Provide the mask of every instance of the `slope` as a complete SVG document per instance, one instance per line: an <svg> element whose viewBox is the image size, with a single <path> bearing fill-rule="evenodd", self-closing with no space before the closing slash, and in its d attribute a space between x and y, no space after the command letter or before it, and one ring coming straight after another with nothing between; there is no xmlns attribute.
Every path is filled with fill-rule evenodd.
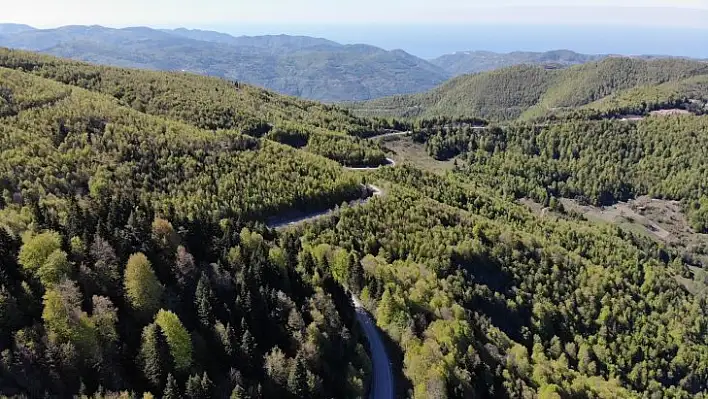
<svg viewBox="0 0 708 399"><path fill-rule="evenodd" d="M145 113L177 119L202 129L236 129L245 134L257 137L265 136L297 147L306 146L314 136L319 136L315 152L333 154L333 158L353 166L368 165L372 166L385 163L385 156L373 143L349 136L366 137L380 127L368 121L354 117L337 107L280 95L255 87L213 78L181 73L166 73L96 66L26 52L0 49L0 66L27 71L34 74L110 95L125 105ZM352 159L351 145L360 149L361 158Z"/></svg>
<svg viewBox="0 0 708 399"><path fill-rule="evenodd" d="M536 66L518 66L490 72L459 77L451 80L437 88L426 93L409 96L397 96L365 102L348 104L359 115L380 116L427 117L442 116L454 117L463 116L475 116L499 121L519 118L528 119L539 117L560 109L579 107L617 92L638 86L671 82L708 73L708 63L679 59L665 59L647 60L617 57L613 57L604 60L575 66L561 70L549 70Z"/></svg>
<svg viewBox="0 0 708 399"><path fill-rule="evenodd" d="M429 89L445 80L449 76L443 70L423 60L401 51L386 51L372 46L356 45L342 45L316 38L282 36L244 37L238 38L216 32L179 30L158 30L142 27L113 29L96 26L65 26L58 29L22 31L0 37L0 45L13 48L32 50L85 61L119 66L190 72L243 81L287 94L328 101L361 100L396 94L417 92Z"/></svg>
<svg viewBox="0 0 708 399"><path fill-rule="evenodd" d="M508 53L498 53L487 51L467 51L444 55L430 61L431 63L440 67L453 76L482 72L523 64L547 65L554 68L571 66L601 59L607 57L603 55L593 55L581 54L568 50L555 50L546 52L525 52L519 51Z"/></svg>
<svg viewBox="0 0 708 399"><path fill-rule="evenodd" d="M337 164L314 155L229 130L209 131L121 106L116 98L15 70L0 68L0 319L0 347L0 396L78 396L115 397L111 392L155 392L166 397L324 396L353 398L363 396L368 361L357 329L354 310L338 285L313 285L290 266L290 259L297 258L297 250L246 229L276 213L330 206L360 195L360 182ZM281 375L295 375L292 385Z"/></svg>

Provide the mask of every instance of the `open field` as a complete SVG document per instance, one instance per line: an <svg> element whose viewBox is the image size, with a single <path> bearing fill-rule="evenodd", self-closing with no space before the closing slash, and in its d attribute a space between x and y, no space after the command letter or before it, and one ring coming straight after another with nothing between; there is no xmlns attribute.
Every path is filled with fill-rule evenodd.
<svg viewBox="0 0 708 399"><path fill-rule="evenodd" d="M410 163L425 170L437 173L443 173L454 168L454 160L440 161L434 159L426 153L425 144L416 143L409 137L395 137L387 140L383 145L395 154L396 163Z"/></svg>

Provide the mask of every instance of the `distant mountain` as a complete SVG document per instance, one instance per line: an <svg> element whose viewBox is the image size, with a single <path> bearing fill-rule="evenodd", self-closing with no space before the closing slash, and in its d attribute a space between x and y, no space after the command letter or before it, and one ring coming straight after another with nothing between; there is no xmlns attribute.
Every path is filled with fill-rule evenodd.
<svg viewBox="0 0 708 399"><path fill-rule="evenodd" d="M430 89L450 78L444 70L426 61L399 50L389 51L366 45L343 45L323 39L283 35L278 36L236 37L216 32L183 29L159 30L143 27L114 29L97 26L72 26L43 30L0 24L0 46L36 51L96 63L128 67L183 71L215 76L250 83L291 95L325 101L364 100L398 94L414 93Z"/></svg>
<svg viewBox="0 0 708 399"><path fill-rule="evenodd" d="M205 41L240 46L247 46L273 50L276 51L297 51L309 48L318 48L342 49L344 45L326 39L303 36L275 35L253 36L244 36L236 37L223 33L211 31L192 29L179 28L171 30L161 30L164 32L195 40Z"/></svg>
<svg viewBox="0 0 708 399"><path fill-rule="evenodd" d="M0 36L12 35L28 31L34 30L36 29L28 25L7 23L8 24L0 24Z"/></svg>
<svg viewBox="0 0 708 399"><path fill-rule="evenodd" d="M489 71L506 67L523 64L542 65L547 65L551 67L565 67L597 60L608 57L604 55L593 55L581 54L568 50L557 50L545 52L524 52L498 53L486 51L467 51L444 55L429 62L440 67L453 76L457 76L465 74Z"/></svg>
<svg viewBox="0 0 708 399"><path fill-rule="evenodd" d="M357 114L369 116L420 117L446 116L450 117L471 116L495 120L529 119L557 111L578 108L619 92L637 87L660 84L708 74L708 63L677 58L649 60L624 57L610 57L605 59L559 70L548 69L541 66L525 65L515 66L493 71L457 77L428 92L414 95L389 97L349 105Z"/></svg>

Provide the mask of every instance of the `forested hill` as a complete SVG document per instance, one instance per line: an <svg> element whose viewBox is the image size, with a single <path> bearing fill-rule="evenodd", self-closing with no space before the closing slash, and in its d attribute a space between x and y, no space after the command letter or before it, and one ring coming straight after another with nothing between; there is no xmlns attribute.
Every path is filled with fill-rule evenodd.
<svg viewBox="0 0 708 399"><path fill-rule="evenodd" d="M234 129L244 134L256 137L265 136L273 140L297 147L305 147L312 152L323 154L342 163L352 166L372 166L386 162L384 155L369 143L357 138L369 136L382 128L389 127L386 121L361 120L338 107L276 94L272 92L241 83L183 73L169 73L99 66L20 51L0 49L0 66L25 71L64 83L81 87L112 96L122 104L142 112L183 121L201 129Z"/></svg>
<svg viewBox="0 0 708 399"><path fill-rule="evenodd" d="M318 38L283 36L235 37L215 32L180 29L174 30L158 30L142 27L114 29L97 26L70 26L44 30L12 25L0 30L0 46L36 51L100 64L174 71L185 71L246 82L286 94L326 101L363 100L390 95L419 92L432 88L450 77L447 73L436 66L402 51L386 51L376 47L364 45L344 45Z"/></svg>
<svg viewBox="0 0 708 399"><path fill-rule="evenodd" d="M677 59L666 59L648 60L614 57L597 62L592 62L560 70L551 70L538 66L516 66L495 71L458 77L429 92L410 96L398 96L351 104L351 108L362 115L409 117L457 116L473 116L497 121L539 117L558 110L579 107L618 92L636 87L673 82L686 78L708 74L708 62Z"/></svg>
<svg viewBox="0 0 708 399"><path fill-rule="evenodd" d="M324 137L316 125L343 117L326 106L287 98L257 89L197 76L103 68L20 52L3 51L0 72L0 371L0 396L69 397L85 392L102 398L105 391L153 392L166 398L249 397L311 397L310 391L326 397L363 397L369 365L348 297L323 269L316 284L293 266L298 254L297 240L279 241L243 228L284 213L325 209L362 196L361 180L333 161L255 136L248 118L258 114L268 123L290 122L293 130Z"/></svg>
<svg viewBox="0 0 708 399"><path fill-rule="evenodd" d="M430 121L410 134L391 137L440 159L459 156L444 173L423 153L417 161L372 170L350 171L342 164L372 161L383 155L382 148L359 139L385 123L354 118L338 108L282 96L245 85L193 75L102 67L6 49L0 52L0 395L12 397L147 398L364 398L372 381L371 360L348 293L355 293L385 333L399 397L421 398L509 397L514 398L707 398L708 384L708 305L696 287L708 287L705 266L708 238L692 248L675 246L639 231L591 221L562 207L560 196L574 196L599 206L644 193L682 201L697 231L708 231L706 180L707 116L688 115L639 121L560 121L556 124L474 128L464 124ZM343 205L328 216L276 231L262 223L273 216L331 208ZM342 203L362 197L364 183L376 183L382 193L368 201ZM539 213L515 201L523 196L549 206Z"/></svg>
<svg viewBox="0 0 708 399"><path fill-rule="evenodd" d="M567 50L555 50L544 52L531 52L517 51L509 53L499 53L487 51L466 51L447 54L431 60L432 63L442 68L453 76L482 72L518 65L542 65L555 68L561 68L598 60L607 57L607 55L594 55L582 54Z"/></svg>

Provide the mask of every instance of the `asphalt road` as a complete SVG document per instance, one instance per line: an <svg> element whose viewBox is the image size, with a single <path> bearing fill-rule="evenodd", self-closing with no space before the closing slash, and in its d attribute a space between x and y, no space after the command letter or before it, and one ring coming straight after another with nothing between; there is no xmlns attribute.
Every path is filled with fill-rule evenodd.
<svg viewBox="0 0 708 399"><path fill-rule="evenodd" d="M372 376L369 399L394 399L394 382L390 359L387 354L381 335L374 322L358 300L352 294L352 298L355 306L357 320L360 323L369 343L372 361Z"/></svg>
<svg viewBox="0 0 708 399"><path fill-rule="evenodd" d="M367 138L367 140L372 140L385 138L390 137L406 135L412 133L412 131L404 131L400 132L395 132L389 133L373 136Z"/></svg>
<svg viewBox="0 0 708 399"><path fill-rule="evenodd" d="M272 229L280 229L289 227L312 221L332 214L338 210L338 207L321 211L312 212L308 214L295 217L288 219L282 219L268 224L268 227ZM362 205L370 201L374 197L386 194L378 187L370 184L366 186L373 193L370 197L349 202L349 206L355 206Z"/></svg>

